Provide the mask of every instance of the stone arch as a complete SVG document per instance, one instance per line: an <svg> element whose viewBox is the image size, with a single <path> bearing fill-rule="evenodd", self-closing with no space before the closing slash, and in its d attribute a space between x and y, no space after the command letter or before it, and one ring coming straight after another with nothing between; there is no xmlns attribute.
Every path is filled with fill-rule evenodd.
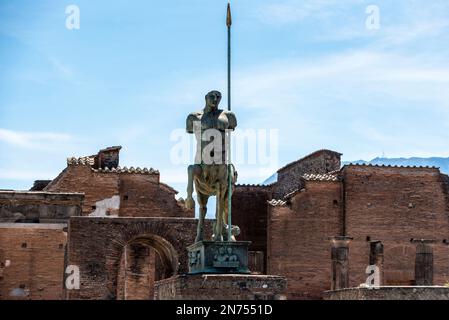
<svg viewBox="0 0 449 320"><path fill-rule="evenodd" d="M117 287L123 251L125 246L130 243L140 243L153 248L148 254L156 257L155 249L157 249L163 261L157 261L157 280L171 275L187 273L188 269L188 258L185 246L195 242L197 219L173 217L169 218L157 217L112 218L96 217L72 217L69 224L67 265L80 266L80 290L65 290L66 299L117 299ZM137 250L133 252L132 259L137 258L136 263L132 267L140 270L142 275L153 267L139 269L139 266L145 266L144 249L141 256ZM210 224L206 223L206 227L210 232ZM164 275L163 264L168 271ZM152 261L152 257L146 261ZM143 247L139 244L134 246Z"/></svg>
<svg viewBox="0 0 449 320"><path fill-rule="evenodd" d="M172 243L176 243L175 234L171 234L164 232L163 224L159 225L157 222L152 224L144 223L140 223L132 225L122 225L120 232L116 233L116 238L112 240L106 250L106 267L109 271L108 274L107 285L108 293L106 299L117 299L117 286L121 259L125 246L132 244L138 244L151 247L157 252L166 271L165 277L169 277L178 273L180 264L179 259L179 255Z"/></svg>
<svg viewBox="0 0 449 320"><path fill-rule="evenodd" d="M177 252L173 246L166 240L158 235L150 234L146 234L137 237L128 242L123 248L119 266L116 293L116 299L121 299L125 300L130 299L153 299L154 293L154 283L155 281L171 277L178 272L179 264Z"/></svg>
<svg viewBox="0 0 449 320"><path fill-rule="evenodd" d="M161 259L161 261L166 269L166 277L172 276L178 272L179 264L178 254L173 246L165 239L159 236L152 234L147 234L135 238L127 244L139 244L151 247L155 249Z"/></svg>

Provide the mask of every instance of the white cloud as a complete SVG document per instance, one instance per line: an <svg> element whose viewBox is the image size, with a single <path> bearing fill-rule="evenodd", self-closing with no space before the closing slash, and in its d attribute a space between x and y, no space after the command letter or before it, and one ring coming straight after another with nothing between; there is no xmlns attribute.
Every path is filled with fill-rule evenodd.
<svg viewBox="0 0 449 320"><path fill-rule="evenodd" d="M0 141L1 141L14 146L28 149L45 150L53 149L59 145L64 144L71 141L72 137L70 135L62 133L46 132L28 132L16 131L5 129L0 128Z"/></svg>
<svg viewBox="0 0 449 320"><path fill-rule="evenodd" d="M258 19L266 23L282 25L302 22L309 18L316 20L321 20L340 13L343 8L347 8L354 4L362 2L361 0L286 0L282 1L261 4L256 10L256 15Z"/></svg>
<svg viewBox="0 0 449 320"><path fill-rule="evenodd" d="M57 176L58 172L56 171L43 171L41 170L37 171L23 169L5 168L0 168L0 179L9 180L17 180L32 181L40 179L52 179Z"/></svg>
<svg viewBox="0 0 449 320"><path fill-rule="evenodd" d="M259 4L254 11L258 21L271 25L283 26L297 24L299 25L297 29L298 37L307 44L307 40L319 42L333 42L364 39L370 42L370 47L393 47L402 46L408 43L422 39L426 40L433 37L437 37L447 34L449 27L449 4L446 0L420 1L399 0L392 3L386 2L373 2L365 0L285 0ZM380 9L380 30L367 30L365 22L369 16L366 12L366 7L373 4ZM288 32L295 32L290 28Z"/></svg>
<svg viewBox="0 0 449 320"><path fill-rule="evenodd" d="M235 84L235 103L244 108L248 108L273 110L282 106L282 113L300 107L305 98L318 100L347 99L365 101L367 96L381 92L403 99L427 100L428 103L437 102L446 106L449 99L447 88L449 84L449 64L443 65L435 65L430 61L417 57L404 56L396 54L388 54L359 50L320 58L307 61L298 61L292 60L240 72L236 75ZM309 108L311 101L307 101ZM439 107L435 104L431 107Z"/></svg>

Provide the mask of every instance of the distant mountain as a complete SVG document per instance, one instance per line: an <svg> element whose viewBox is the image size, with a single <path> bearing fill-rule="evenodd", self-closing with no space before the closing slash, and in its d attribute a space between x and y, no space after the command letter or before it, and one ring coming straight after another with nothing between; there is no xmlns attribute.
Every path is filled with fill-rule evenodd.
<svg viewBox="0 0 449 320"><path fill-rule="evenodd" d="M351 164L349 163L356 164L364 164L381 165L404 166L423 166L436 167L440 168L440 171L446 174L449 174L449 158L436 157L424 158L415 157L409 158L384 158L378 157L369 161L362 160L352 161L348 161L342 162L342 165Z"/></svg>
<svg viewBox="0 0 449 320"><path fill-rule="evenodd" d="M276 172L264 181L262 183L263 185L267 185L277 182L277 172Z"/></svg>
<svg viewBox="0 0 449 320"><path fill-rule="evenodd" d="M435 167L439 168L442 173L449 174L449 158L438 157L422 158L417 157L407 158L388 158L378 157L368 161L363 160L351 161L346 161L342 162L342 166L350 164L364 164L381 165L404 166L424 166ZM277 181L277 173L275 173L261 183L264 185L268 185Z"/></svg>

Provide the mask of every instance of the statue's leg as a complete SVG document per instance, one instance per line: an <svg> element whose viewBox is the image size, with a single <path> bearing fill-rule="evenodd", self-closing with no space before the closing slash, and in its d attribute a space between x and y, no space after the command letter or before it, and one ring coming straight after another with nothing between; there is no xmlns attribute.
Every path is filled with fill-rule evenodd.
<svg viewBox="0 0 449 320"><path fill-rule="evenodd" d="M223 232L227 235L225 236L226 240L226 241L230 241L228 238L227 228L229 228L228 223L228 192L224 192L225 194L225 196L223 200L223 212L222 216L223 224Z"/></svg>
<svg viewBox="0 0 449 320"><path fill-rule="evenodd" d="M204 222L207 211L207 204L209 196L197 192L197 198L199 205L199 220L197 228L197 234L195 242L203 241L204 237Z"/></svg>
<svg viewBox="0 0 449 320"><path fill-rule="evenodd" d="M223 214L222 212L223 229L224 237L226 241L232 241L232 237L231 239L228 239L228 227L229 229L228 222L228 214L229 200L228 202L229 187L227 184L223 191Z"/></svg>
<svg viewBox="0 0 449 320"><path fill-rule="evenodd" d="M217 184L216 202L217 206L216 207L216 222L214 228L214 236L213 240L216 241L224 241L224 227L225 227L223 218L224 212L224 205L225 205L224 201L225 191L222 186L218 185Z"/></svg>
<svg viewBox="0 0 449 320"><path fill-rule="evenodd" d="M201 166L199 165L190 165L188 168L188 175L187 194L187 198L185 202L185 205L187 209L194 209L195 207L195 203L192 196L193 192L193 187L194 177L199 176L201 173Z"/></svg>
<svg viewBox="0 0 449 320"><path fill-rule="evenodd" d="M236 241L235 236L235 235L236 230L232 227L239 228L236 226L228 226L229 202L229 197L228 199L229 191L229 181L224 191L225 196L224 197L224 203L223 216L222 214L225 235L226 241ZM233 193L236 176L235 171L233 166L231 166L231 175L232 179L231 190L231 198ZM231 228L231 239L228 239L228 228ZM229 175L228 174L227 179L229 179Z"/></svg>

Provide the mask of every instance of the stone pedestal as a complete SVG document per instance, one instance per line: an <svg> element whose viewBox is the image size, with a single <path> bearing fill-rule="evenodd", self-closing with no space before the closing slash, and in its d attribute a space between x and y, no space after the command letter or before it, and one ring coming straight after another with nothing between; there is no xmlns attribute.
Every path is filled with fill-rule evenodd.
<svg viewBox="0 0 449 320"><path fill-rule="evenodd" d="M248 247L250 242L245 241L227 242L201 241L187 247L189 262L189 274L249 274L250 272L248 268Z"/></svg>
<svg viewBox="0 0 449 320"><path fill-rule="evenodd" d="M224 274L200 274L192 275L188 274L175 276L170 278L155 282L155 300L285 300L286 281L285 277L265 275Z"/></svg>
<svg viewBox="0 0 449 320"><path fill-rule="evenodd" d="M384 286L377 288L349 288L333 291L327 291L323 293L323 300L403 300L449 300L449 287L433 286Z"/></svg>
<svg viewBox="0 0 449 320"><path fill-rule="evenodd" d="M343 236L329 237L329 239L331 242L331 257L332 261L331 274L331 290L336 290L346 288L349 286L349 243L354 239L349 237Z"/></svg>
<svg viewBox="0 0 449 320"><path fill-rule="evenodd" d="M437 242L434 240L417 239L413 239L410 241L416 245L415 272L415 284L418 286L433 286L433 250L432 245Z"/></svg>

